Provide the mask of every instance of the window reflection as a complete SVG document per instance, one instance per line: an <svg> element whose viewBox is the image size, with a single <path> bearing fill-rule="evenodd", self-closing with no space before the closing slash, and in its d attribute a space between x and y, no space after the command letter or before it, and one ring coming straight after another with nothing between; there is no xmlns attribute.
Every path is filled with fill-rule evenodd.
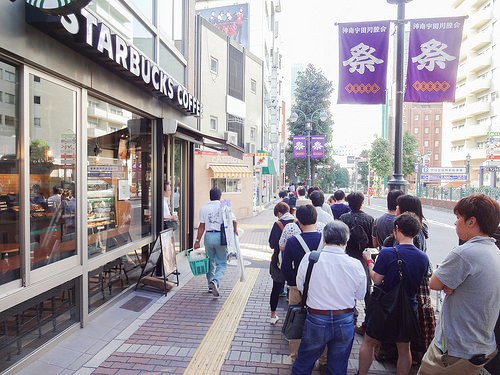
<svg viewBox="0 0 500 375"><path fill-rule="evenodd" d="M76 92L47 80L30 74L29 98L40 98L29 103L30 109L29 155L30 185L30 250L31 268L36 269L68 257L76 255L76 237L75 233L76 197L75 191L76 181Z"/></svg>
<svg viewBox="0 0 500 375"><path fill-rule="evenodd" d="M88 121L93 123L93 127L88 129L87 206L88 254L92 257L115 249L133 241L150 235L151 231L150 217L151 213L151 126L149 121L130 112L95 98L89 98L88 107Z"/></svg>
<svg viewBox="0 0 500 375"><path fill-rule="evenodd" d="M0 257L0 285L20 278L20 263L19 234L20 229L19 214L19 188L20 184L19 163L20 155L18 146L19 136L19 124L18 120L19 106L19 100L15 100L18 96L18 72L15 66L0 61ZM6 94L12 95L15 99L8 103L4 99Z"/></svg>

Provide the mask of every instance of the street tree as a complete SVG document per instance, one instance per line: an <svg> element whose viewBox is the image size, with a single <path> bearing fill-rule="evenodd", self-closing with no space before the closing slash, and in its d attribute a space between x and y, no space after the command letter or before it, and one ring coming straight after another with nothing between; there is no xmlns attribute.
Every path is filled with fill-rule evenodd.
<svg viewBox="0 0 500 375"><path fill-rule="evenodd" d="M405 178L412 175L415 171L415 164L417 160L418 141L414 135L407 131L403 136L403 174Z"/></svg>
<svg viewBox="0 0 500 375"><path fill-rule="evenodd" d="M358 191L366 190L368 186L368 158L369 152L368 150L364 150L360 153L359 158L365 161L361 162L357 161L357 176L358 180L361 185L361 186L362 187L358 186ZM356 186L356 184L353 185Z"/></svg>
<svg viewBox="0 0 500 375"><path fill-rule="evenodd" d="M315 114L311 122L312 127L311 131L311 135L325 135L325 157L322 159L311 159L311 171L316 171L318 165L328 166L334 165L332 154L332 117L330 111L331 102L330 97L333 91L333 83L327 79L322 72L310 63L303 72L299 72L296 82L295 96L296 100L292 113L296 108L298 117L297 121L293 123L289 121L287 124L289 132L288 146L286 149L286 174L292 182L296 180L302 181L306 180L306 159L295 159L293 155L292 140L294 136L306 136L306 122L311 120L311 115ZM319 115L322 109L327 113L326 121L319 120ZM307 120L299 111L300 110L307 116Z"/></svg>
<svg viewBox="0 0 500 375"><path fill-rule="evenodd" d="M387 176L391 173L392 167L392 159L390 149L390 145L387 139L381 138L376 138L372 144L371 149L369 153L370 166L372 170L376 173L376 175L382 178Z"/></svg>

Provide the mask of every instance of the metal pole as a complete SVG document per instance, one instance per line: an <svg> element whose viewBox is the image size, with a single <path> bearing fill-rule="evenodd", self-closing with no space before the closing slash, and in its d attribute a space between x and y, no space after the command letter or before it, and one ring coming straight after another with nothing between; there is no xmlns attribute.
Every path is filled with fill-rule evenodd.
<svg viewBox="0 0 500 375"><path fill-rule="evenodd" d="M402 130L403 110L403 68L404 61L403 57L404 51L404 29L405 7L405 0L399 0L398 5L397 34L396 82L395 119L395 135L394 168L393 178L388 182L389 190L394 190L396 189L406 191L407 182L402 173L402 150L403 134Z"/></svg>
<svg viewBox="0 0 500 375"><path fill-rule="evenodd" d="M311 125L312 125L310 121L306 122L306 136L307 152L306 156L307 156L306 172L307 178L307 188L311 187L311 148Z"/></svg>
<svg viewBox="0 0 500 375"><path fill-rule="evenodd" d="M421 195L421 181L422 163L422 156L418 156L417 174L416 189L416 193L417 197L420 197Z"/></svg>

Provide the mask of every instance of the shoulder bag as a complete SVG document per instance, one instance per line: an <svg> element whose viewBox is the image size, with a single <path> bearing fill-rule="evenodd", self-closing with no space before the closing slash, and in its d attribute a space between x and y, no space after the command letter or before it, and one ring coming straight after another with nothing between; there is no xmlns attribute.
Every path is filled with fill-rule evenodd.
<svg viewBox="0 0 500 375"><path fill-rule="evenodd" d="M285 337L290 340L293 339L301 339L304 325L307 314L307 309L306 305L309 283L314 264L318 261L320 254L318 251L310 252L309 261L304 284L304 290L302 296L301 304L289 305L285 319L282 328L282 332Z"/></svg>
<svg viewBox="0 0 500 375"><path fill-rule="evenodd" d="M221 205L220 213L222 220L223 221L220 226L220 244L224 246L227 245L226 228L225 229L223 210Z"/></svg>
<svg viewBox="0 0 500 375"><path fill-rule="evenodd" d="M393 289L388 292L382 291L384 290L375 285L367 307L366 318L366 333L377 340L389 342L408 342L417 339L420 335L420 327L416 313L407 294L403 281L404 276L402 266L402 260L397 249L394 248L398 259L397 264L399 276L399 282Z"/></svg>

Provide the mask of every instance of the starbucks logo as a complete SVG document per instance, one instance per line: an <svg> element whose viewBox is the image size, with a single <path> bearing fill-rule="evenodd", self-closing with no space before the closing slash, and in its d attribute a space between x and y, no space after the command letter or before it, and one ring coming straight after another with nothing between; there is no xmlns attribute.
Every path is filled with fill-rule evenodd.
<svg viewBox="0 0 500 375"><path fill-rule="evenodd" d="M62 15L72 13L79 9L85 7L92 0L26 0L26 3L39 9L43 11L51 14Z"/></svg>

